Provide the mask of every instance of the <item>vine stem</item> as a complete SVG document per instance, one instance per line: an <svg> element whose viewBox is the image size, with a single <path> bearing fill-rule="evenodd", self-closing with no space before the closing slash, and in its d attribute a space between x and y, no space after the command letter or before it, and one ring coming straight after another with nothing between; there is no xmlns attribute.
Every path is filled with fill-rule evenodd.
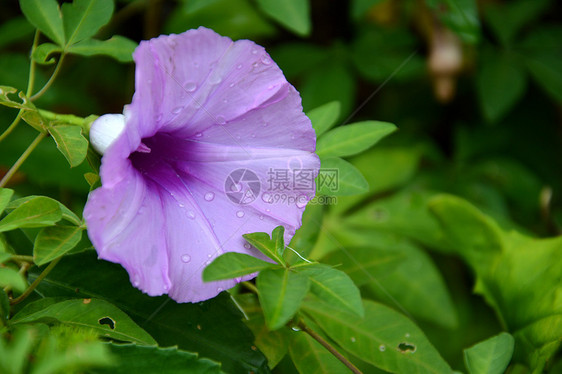
<svg viewBox="0 0 562 374"><path fill-rule="evenodd" d="M15 299L10 300L10 305L15 305L21 302L27 298L44 278L49 274L62 258L61 256L51 262L35 280L22 294Z"/></svg>
<svg viewBox="0 0 562 374"><path fill-rule="evenodd" d="M86 130L85 126L86 118L81 117L69 114L60 114L41 109L38 110L41 116L46 119L53 121L57 120L65 123L75 125L83 128Z"/></svg>
<svg viewBox="0 0 562 374"><path fill-rule="evenodd" d="M33 263L33 256L19 255L11 255L10 259L16 261L22 262L26 262Z"/></svg>
<svg viewBox="0 0 562 374"><path fill-rule="evenodd" d="M0 181L0 188L4 187L19 168L41 141L46 137L47 133L40 133L19 158L12 166L5 175Z"/></svg>
<svg viewBox="0 0 562 374"><path fill-rule="evenodd" d="M334 347L321 336L313 330L306 325L301 319L296 326L300 329L305 332L314 339L326 349L341 362L355 374L363 374L358 368L345 357ZM250 282L242 282L243 285L255 294L259 293L256 286Z"/></svg>
<svg viewBox="0 0 562 374"><path fill-rule="evenodd" d="M35 94L28 99L31 101L33 101L37 99L43 95L47 89L51 86L58 75L60 71L65 56L64 51L60 56L54 71L50 78L44 86Z"/></svg>
<svg viewBox="0 0 562 374"><path fill-rule="evenodd" d="M32 92L34 84L35 78L35 63L33 59L31 59L29 72L28 77L28 83L26 92L26 96L30 96ZM6 138L17 126L20 122L23 111L20 109L16 117L6 130L0 135L0 142ZM35 50L38 44L40 34L40 30L36 30L32 46L31 53L32 55Z"/></svg>
<svg viewBox="0 0 562 374"><path fill-rule="evenodd" d="M313 330L311 329L301 320L297 325L301 330L305 332L314 339L345 365L348 368L355 374L362 374L362 372L352 363L338 351L328 342L321 336Z"/></svg>

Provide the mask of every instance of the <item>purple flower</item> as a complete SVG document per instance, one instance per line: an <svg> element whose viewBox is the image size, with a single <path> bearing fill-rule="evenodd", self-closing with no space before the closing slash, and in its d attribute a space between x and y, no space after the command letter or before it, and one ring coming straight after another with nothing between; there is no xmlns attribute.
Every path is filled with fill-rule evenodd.
<svg viewBox="0 0 562 374"><path fill-rule="evenodd" d="M228 251L246 253L261 257L259 252L245 242L242 235L251 232L271 232L277 225L284 225L287 243L300 226L304 207L314 194L314 180L320 161L315 153L315 135L309 119L303 113L299 94L286 80L280 70L263 48L248 40L233 41L203 27L177 35L162 36L141 43L134 53L136 65L136 90L131 104L125 108L124 128L116 131L115 139L107 144L100 171L102 186L90 194L84 213L90 238L101 258L124 265L134 286L153 296L167 293L178 302L195 302L213 297L243 279L205 283L201 279L202 269L216 257ZM93 124L92 135L103 133L104 125Z"/></svg>

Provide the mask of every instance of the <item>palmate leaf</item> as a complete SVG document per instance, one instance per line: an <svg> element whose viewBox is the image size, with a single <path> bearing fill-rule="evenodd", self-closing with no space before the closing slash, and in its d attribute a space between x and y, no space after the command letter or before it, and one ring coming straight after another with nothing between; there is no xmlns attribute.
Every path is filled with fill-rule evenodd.
<svg viewBox="0 0 562 374"><path fill-rule="evenodd" d="M309 0L286 0L282 1L272 0L258 0L257 2L261 9L268 15L290 30L299 35L305 36L310 34L311 28Z"/></svg>
<svg viewBox="0 0 562 374"><path fill-rule="evenodd" d="M310 110L307 114L311 121L313 127L315 131L317 138L335 125L340 115L341 109L341 104L337 101L333 101Z"/></svg>
<svg viewBox="0 0 562 374"><path fill-rule="evenodd" d="M45 298L27 305L11 319L11 324L17 324L41 321L55 321L62 324L79 328L89 328L97 332L100 336L113 338L121 341L138 343L144 345L155 345L156 341L147 333L135 323L123 312L113 305L103 300L95 299L74 299L58 302L55 299Z"/></svg>
<svg viewBox="0 0 562 374"><path fill-rule="evenodd" d="M243 235L244 239L250 244L256 248L265 255L279 264L283 265L287 263L283 257L284 249L284 241L283 237L284 231L284 226L278 226L272 231L271 237L266 233L261 232L246 234Z"/></svg>
<svg viewBox="0 0 562 374"><path fill-rule="evenodd" d="M200 357L207 357L221 363L224 373L245 374L253 370L256 374L268 372L267 363L262 353L251 348L254 340L252 333L242 322L243 317L239 310L235 307L227 293L222 293L213 299L200 303L187 303L179 304L164 296L152 298L131 286L127 272L120 265L98 260L95 252L89 251L65 256L38 286L38 291L43 295L49 297L64 297L103 298L125 312L138 324L157 340L160 346L170 346L177 345L180 349L199 353ZM30 271L30 280L35 279L41 270L33 267Z"/></svg>
<svg viewBox="0 0 562 374"><path fill-rule="evenodd" d="M20 6L22 11L28 20L28 21L60 46L64 46L66 43L62 15L57 0L20 0Z"/></svg>
<svg viewBox="0 0 562 374"><path fill-rule="evenodd" d="M450 374L452 370L426 338L421 330L411 321L399 313L381 304L370 301L364 301L365 315L364 319L358 319L355 315L347 313L328 304L315 300L308 300L303 303L303 310L325 331L327 335L348 352L377 367L392 373L442 373Z"/></svg>
<svg viewBox="0 0 562 374"><path fill-rule="evenodd" d="M63 21L66 40L66 45L71 45L93 36L97 33L97 31L109 21L113 13L114 3L112 0L73 0L73 3L63 3L62 8Z"/></svg>
<svg viewBox="0 0 562 374"><path fill-rule="evenodd" d="M316 183L319 194L331 196L347 196L367 192L369 188L368 183L360 171L347 161L337 157L329 157L321 160L322 168L317 179ZM329 178L334 175L334 184L330 183Z"/></svg>

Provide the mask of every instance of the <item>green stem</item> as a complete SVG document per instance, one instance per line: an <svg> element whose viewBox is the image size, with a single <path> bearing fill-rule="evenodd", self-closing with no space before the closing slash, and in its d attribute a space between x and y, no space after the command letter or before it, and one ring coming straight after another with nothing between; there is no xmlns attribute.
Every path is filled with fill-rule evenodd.
<svg viewBox="0 0 562 374"><path fill-rule="evenodd" d="M35 280L19 297L10 301L10 305L15 305L21 302L27 298L44 278L49 274L62 258L61 256L51 262Z"/></svg>
<svg viewBox="0 0 562 374"><path fill-rule="evenodd" d="M60 114L41 109L38 110L41 116L46 119L52 121L60 121L69 124L75 125L84 128L86 119L84 118L69 114Z"/></svg>
<svg viewBox="0 0 562 374"><path fill-rule="evenodd" d="M44 86L37 93L30 97L30 101L33 101L37 99L43 95L46 91L53 83L57 76L60 71L65 55L63 51L58 61L54 71L50 78Z"/></svg>
<svg viewBox="0 0 562 374"><path fill-rule="evenodd" d="M28 262L33 263L34 259L33 256L19 255L11 255L11 260L13 260L23 262Z"/></svg>
<svg viewBox="0 0 562 374"><path fill-rule="evenodd" d="M26 92L26 96L30 96L32 92L34 84L35 76L35 63L33 59L31 59L29 72L28 77L28 84ZM20 109L17 116L10 125L0 136L0 142L6 138L17 126L20 122L23 111ZM32 55L37 46L40 34L40 30L36 30L32 46L31 53Z"/></svg>
<svg viewBox="0 0 562 374"><path fill-rule="evenodd" d="M313 330L308 327L303 321L300 321L297 326L303 331L309 335L325 348L355 374L363 374L358 368L339 352L328 342L321 336Z"/></svg>
<svg viewBox="0 0 562 374"><path fill-rule="evenodd" d="M44 133L40 133L24 152L19 158L12 166L5 175L0 181L0 188L4 187L19 168L41 141L48 134Z"/></svg>
<svg viewBox="0 0 562 374"><path fill-rule="evenodd" d="M253 283L246 281L241 283L243 285L258 296L259 292L257 288Z"/></svg>

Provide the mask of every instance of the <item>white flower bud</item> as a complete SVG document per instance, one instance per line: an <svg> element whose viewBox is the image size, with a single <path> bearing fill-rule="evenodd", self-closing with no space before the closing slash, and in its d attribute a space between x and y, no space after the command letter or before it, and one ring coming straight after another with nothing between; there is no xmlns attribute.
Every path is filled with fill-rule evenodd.
<svg viewBox="0 0 562 374"><path fill-rule="evenodd" d="M121 134L125 130L126 117L122 114L106 114L101 116L92 123L89 134L90 142L94 149L98 152L103 155L107 149Z"/></svg>

